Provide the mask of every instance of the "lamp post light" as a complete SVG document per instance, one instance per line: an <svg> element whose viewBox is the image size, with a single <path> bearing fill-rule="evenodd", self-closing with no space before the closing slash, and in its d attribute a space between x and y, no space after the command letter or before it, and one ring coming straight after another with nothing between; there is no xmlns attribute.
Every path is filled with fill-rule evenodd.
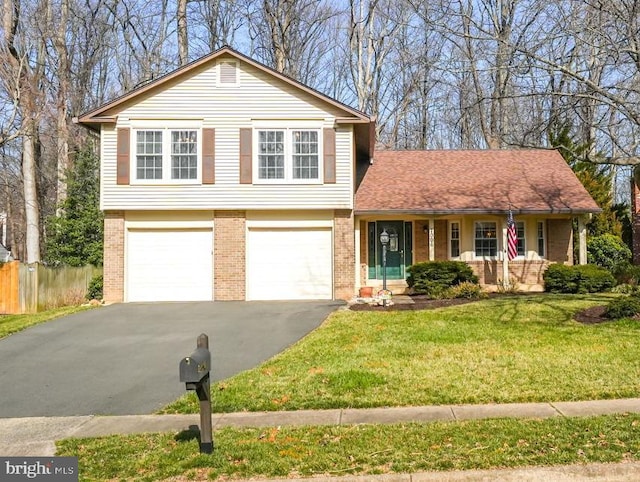
<svg viewBox="0 0 640 482"><path fill-rule="evenodd" d="M389 234L386 231L384 228L380 236L380 241L382 245L383 249L382 257L383 271L383 307L386 307L386 290L387 292L386 276L387 246L389 242L390 238Z"/></svg>

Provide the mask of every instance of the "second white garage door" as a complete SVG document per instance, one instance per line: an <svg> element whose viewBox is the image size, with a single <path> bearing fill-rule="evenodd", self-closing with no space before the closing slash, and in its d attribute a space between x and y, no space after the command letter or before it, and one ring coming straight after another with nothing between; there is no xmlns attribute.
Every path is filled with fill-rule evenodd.
<svg viewBox="0 0 640 482"><path fill-rule="evenodd" d="M260 300L332 299L332 229L295 229L291 228L269 229L254 228L248 230L247 255L247 299Z"/></svg>
<svg viewBox="0 0 640 482"><path fill-rule="evenodd" d="M180 229L136 230L130 229L127 238L127 301L186 301L213 300L212 254L213 244L211 229Z"/></svg>

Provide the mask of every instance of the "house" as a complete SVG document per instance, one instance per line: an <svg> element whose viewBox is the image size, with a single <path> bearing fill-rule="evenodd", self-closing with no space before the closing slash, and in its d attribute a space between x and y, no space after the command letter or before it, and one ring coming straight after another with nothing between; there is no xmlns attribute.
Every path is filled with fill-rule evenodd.
<svg viewBox="0 0 640 482"><path fill-rule="evenodd" d="M380 284L380 247L375 243L380 230L387 228L393 235L389 250L388 275L403 286L407 265L421 260L453 258L467 260L483 271L486 284L498 282L494 274L502 253L500 229L504 230L505 212L511 206L518 219L523 248L522 263L537 273L549 262L571 262L571 220L599 210L561 158L553 151L457 152L373 152L375 121L365 114L324 95L229 48L225 47L80 116L76 121L101 134L101 205L105 216L104 294L107 301L331 299L351 299L361 285ZM500 182L517 174L528 187L526 193ZM467 165L453 169L456 159ZM447 170L438 174L437 165Z"/></svg>
<svg viewBox="0 0 640 482"><path fill-rule="evenodd" d="M355 218L360 244L359 251L360 283L377 285L382 277L380 233L385 230L392 235L387 257L387 275L390 285L403 286L407 267L416 262L439 260L460 260L470 265L483 284L493 288L505 282L525 290L542 290L542 274L551 262L573 264L573 218L577 218L579 226L579 254L582 264L586 263L586 224L590 214L601 211L557 150L529 149L525 150L403 151L378 151L355 196ZM514 216L517 234L517 257L505 263L508 211Z"/></svg>

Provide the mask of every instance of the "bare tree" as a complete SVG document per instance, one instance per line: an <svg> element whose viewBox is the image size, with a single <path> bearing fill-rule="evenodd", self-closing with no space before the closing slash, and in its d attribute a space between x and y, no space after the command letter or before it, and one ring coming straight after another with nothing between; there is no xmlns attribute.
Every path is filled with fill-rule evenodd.
<svg viewBox="0 0 640 482"><path fill-rule="evenodd" d="M21 3L17 0L10 1L5 0L2 13L4 37L2 41L2 49L7 64L5 72L10 75L2 79L4 83L12 86L9 90L13 92L15 105L21 118L20 134L22 141L22 171L24 196L26 259L27 263L40 262L40 210L38 198L37 173L37 155L39 139L38 123L43 99L41 93L41 86L44 69L45 46L42 38L32 38L24 32L25 24L22 20ZM46 23L50 14L49 5L46 1L36 6L36 10L28 13L35 17L39 16Z"/></svg>
<svg viewBox="0 0 640 482"><path fill-rule="evenodd" d="M177 24L177 30L178 50L179 64L184 65L188 63L189 57L188 29L187 26L187 0L177 0L177 12L176 16Z"/></svg>
<svg viewBox="0 0 640 482"><path fill-rule="evenodd" d="M326 31L330 20L336 13L330 2L314 0L263 0L260 7L249 12L250 24L249 34L256 53L260 59L278 71L312 86L320 74L320 60L328 51Z"/></svg>

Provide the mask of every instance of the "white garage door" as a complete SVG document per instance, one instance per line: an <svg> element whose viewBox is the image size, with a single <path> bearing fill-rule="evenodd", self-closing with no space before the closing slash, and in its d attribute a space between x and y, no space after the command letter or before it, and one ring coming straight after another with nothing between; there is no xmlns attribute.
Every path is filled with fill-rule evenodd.
<svg viewBox="0 0 640 482"><path fill-rule="evenodd" d="M332 229L249 229L247 248L247 299L256 300L332 299Z"/></svg>
<svg viewBox="0 0 640 482"><path fill-rule="evenodd" d="M127 271L126 276L128 301L188 301L211 300L213 296L212 255L213 243L211 229L194 230L136 230L130 229L128 233L127 244Z"/></svg>

